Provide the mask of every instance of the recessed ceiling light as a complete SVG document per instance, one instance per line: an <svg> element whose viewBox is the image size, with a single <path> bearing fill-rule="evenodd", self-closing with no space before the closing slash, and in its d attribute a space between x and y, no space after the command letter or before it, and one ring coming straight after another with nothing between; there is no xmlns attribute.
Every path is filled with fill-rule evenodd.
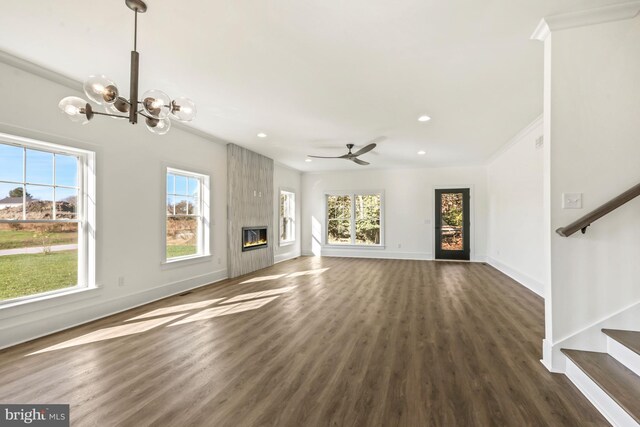
<svg viewBox="0 0 640 427"><path fill-rule="evenodd" d="M257 137L262 138L266 138L267 136L267 134L262 132L261 132L257 134Z"/></svg>
<svg viewBox="0 0 640 427"><path fill-rule="evenodd" d="M427 115L421 115L418 119L418 121L422 122L426 122L432 119L431 118L431 117Z"/></svg>
<svg viewBox="0 0 640 427"><path fill-rule="evenodd" d="M416 153L419 155L425 155L426 153L426 151L422 150L421 150Z"/></svg>
<svg viewBox="0 0 640 427"><path fill-rule="evenodd" d="M306 157L305 162L312 162L312 159L308 158L307 159Z"/></svg>

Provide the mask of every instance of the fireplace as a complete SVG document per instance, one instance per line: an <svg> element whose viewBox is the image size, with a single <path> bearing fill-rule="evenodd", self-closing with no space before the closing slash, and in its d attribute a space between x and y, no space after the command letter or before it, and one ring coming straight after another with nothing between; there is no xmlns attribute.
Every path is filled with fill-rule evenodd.
<svg viewBox="0 0 640 427"><path fill-rule="evenodd" d="M242 251L246 251L264 248L268 247L267 234L267 226L261 227L242 227Z"/></svg>

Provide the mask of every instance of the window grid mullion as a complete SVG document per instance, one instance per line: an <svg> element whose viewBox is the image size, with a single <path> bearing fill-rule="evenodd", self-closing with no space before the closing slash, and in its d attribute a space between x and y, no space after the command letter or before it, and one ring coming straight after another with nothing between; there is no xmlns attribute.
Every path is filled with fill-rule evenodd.
<svg viewBox="0 0 640 427"><path fill-rule="evenodd" d="M26 178L26 147L23 147L23 169L22 186L23 192L22 196L23 200L23 220L26 220L26 184L25 186Z"/></svg>
<svg viewBox="0 0 640 427"><path fill-rule="evenodd" d="M57 208L56 199L57 201L56 192L56 155L54 152L53 157L53 170L52 174L53 174L52 178L53 186L53 201L52 199L53 207L53 219L55 220L57 217Z"/></svg>

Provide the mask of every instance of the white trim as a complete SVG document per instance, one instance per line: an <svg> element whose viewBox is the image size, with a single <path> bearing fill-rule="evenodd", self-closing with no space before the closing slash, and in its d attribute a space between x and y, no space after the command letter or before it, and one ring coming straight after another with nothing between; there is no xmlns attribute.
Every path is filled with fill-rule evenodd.
<svg viewBox="0 0 640 427"><path fill-rule="evenodd" d="M565 356L567 365L566 372L567 377L571 380L582 393L611 424L615 426L636 427L640 425L619 405L571 360Z"/></svg>
<svg viewBox="0 0 640 427"><path fill-rule="evenodd" d="M564 356L561 352L561 348L573 348L588 351L604 352L607 351L607 336L601 332L602 328L629 330L637 329L637 320L640 315L640 301L636 301L612 314L602 318L575 332L570 334L559 340L551 343L547 340L545 350L546 365L551 365L551 372L564 372Z"/></svg>
<svg viewBox="0 0 640 427"><path fill-rule="evenodd" d="M323 246L321 250L321 256L335 257L358 258L381 259L417 260L433 260L433 254L424 252L412 252L380 251L371 250L368 248L361 248L363 247L349 249L345 248L336 248L333 246Z"/></svg>
<svg viewBox="0 0 640 427"><path fill-rule="evenodd" d="M491 257L487 257L487 263L499 271L503 273L538 295L544 298L544 287L543 283L538 281L514 268L511 267Z"/></svg>
<svg viewBox="0 0 640 427"><path fill-rule="evenodd" d="M77 157L77 187L73 188L77 190L76 220L68 220L35 221L31 220L3 221L7 222L30 223L36 222L59 223L77 223L78 245L77 251L78 257L78 265L76 285L58 290L42 293L13 298L0 302L0 309L11 306L14 302L23 303L29 303L53 296L60 296L81 288L96 288L96 205L96 167L95 152L79 148L4 133L0 133L0 143L54 154L54 174L52 184L45 186L55 188L55 154ZM23 186L26 181L26 157L23 155ZM23 203L23 216L26 209L26 203ZM26 190L23 195L26 199ZM53 202L55 207L55 196Z"/></svg>
<svg viewBox="0 0 640 427"><path fill-rule="evenodd" d="M12 324L0 329L0 349L10 347L28 341L85 324L122 312L197 288L210 285L228 278L226 269L224 269L151 288L130 294L120 296L103 301L97 301L93 304L80 307L74 310L64 312L46 321L40 318L28 320L18 324ZM18 318L22 313L13 316ZM77 322L77 318L84 319Z"/></svg>
<svg viewBox="0 0 640 427"><path fill-rule="evenodd" d="M69 297L100 289L99 287L80 287L76 286L74 287L61 289L29 296L11 299L0 307L0 321L9 318L13 317L11 311L16 310L21 310L20 316L29 312L42 310L39 303L53 302L57 305L62 305L68 302L74 302L74 300L68 301Z"/></svg>
<svg viewBox="0 0 640 427"><path fill-rule="evenodd" d="M550 35L551 35L551 31L545 19L541 19L530 37L530 40L535 40L545 42Z"/></svg>
<svg viewBox="0 0 640 427"><path fill-rule="evenodd" d="M607 335L607 352L609 354L636 374L640 376L640 355L619 342L613 338Z"/></svg>
<svg viewBox="0 0 640 427"><path fill-rule="evenodd" d="M626 306L619 310L613 313L599 319L595 321L575 332L569 334L553 342L554 347L586 331L595 327L601 328L606 327L600 324L619 315L635 307L640 308L640 301L636 301L631 304Z"/></svg>
<svg viewBox="0 0 640 427"><path fill-rule="evenodd" d="M276 204L276 208L277 212L276 216L278 223L277 229L278 235L278 247L283 247L292 245L296 243L297 235L297 197L295 189L287 187L279 187L277 197ZM293 239L285 240L281 240L279 236L282 236L281 222L280 209L280 203L283 192L288 193L293 195Z"/></svg>
<svg viewBox="0 0 640 427"><path fill-rule="evenodd" d="M365 249L363 248L385 249L385 190L345 190L343 191L324 191L323 204L324 232L322 237L323 241L321 243L323 247L332 248L343 248L347 247ZM359 195L380 195L380 243L376 245L367 245L355 243L355 232L356 228L355 213L355 198ZM327 196L349 196L352 198L351 203L351 216L350 220L351 226L351 243L343 244L332 244L328 243L328 225Z"/></svg>
<svg viewBox="0 0 640 427"><path fill-rule="evenodd" d="M213 256L211 253L206 255L192 255L180 257L175 257L167 260L161 263L161 268L163 269L172 267L177 266L189 265L212 261Z"/></svg>
<svg viewBox="0 0 640 427"><path fill-rule="evenodd" d="M634 1L626 3L610 5L602 7L594 8L573 12L545 17L541 20L532 34L530 39L544 41L551 33L555 31L586 26L621 20L632 19L640 14L640 1Z"/></svg>
<svg viewBox="0 0 640 427"><path fill-rule="evenodd" d="M210 199L211 189L211 179L209 175L199 171L189 170L182 167L175 167L168 163L162 162L161 167L163 172L162 181L163 195L162 200L162 233L161 266L176 265L187 265L196 262L208 261L211 257L211 203ZM198 213L199 222L198 241L198 252L193 255L179 257L167 258L166 254L167 244L167 175L171 173L199 180L199 193L198 198L199 202Z"/></svg>
<svg viewBox="0 0 640 427"><path fill-rule="evenodd" d="M274 264L276 264L282 262L300 257L301 255L299 251L294 251L296 252L292 252L281 254L279 254L275 255L274 260Z"/></svg>
<svg viewBox="0 0 640 427"><path fill-rule="evenodd" d="M487 166L491 164L512 147L522 140L526 136L536 128L543 125L543 116L542 114L529 124L510 139L502 146L495 151L489 158L486 163ZM542 136L542 130L541 133Z"/></svg>

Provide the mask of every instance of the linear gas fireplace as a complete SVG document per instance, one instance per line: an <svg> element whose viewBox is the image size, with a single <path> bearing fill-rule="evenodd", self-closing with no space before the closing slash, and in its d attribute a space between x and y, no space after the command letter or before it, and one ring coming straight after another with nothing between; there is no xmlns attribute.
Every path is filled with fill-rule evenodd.
<svg viewBox="0 0 640 427"><path fill-rule="evenodd" d="M242 251L246 251L264 248L268 247L267 234L267 227L266 226L262 227L242 227Z"/></svg>

